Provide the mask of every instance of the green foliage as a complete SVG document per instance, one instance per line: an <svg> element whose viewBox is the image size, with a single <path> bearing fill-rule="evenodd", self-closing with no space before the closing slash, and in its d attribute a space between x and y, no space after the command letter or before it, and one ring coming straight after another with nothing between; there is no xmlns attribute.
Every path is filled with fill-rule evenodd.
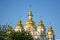
<svg viewBox="0 0 60 40"><path fill-rule="evenodd" d="M26 31L19 32L15 32L11 27L11 25L9 28L9 25L2 25L4 26L0 25L0 40L33 40L33 38L30 33L24 32ZM11 32L8 36L7 33L9 30L11 31L10 29L12 29L12 33Z"/></svg>
<svg viewBox="0 0 60 40"><path fill-rule="evenodd" d="M33 38L29 33L25 32L14 32L11 37L12 40L33 40Z"/></svg>
<svg viewBox="0 0 60 40"><path fill-rule="evenodd" d="M7 29L7 25L0 25L0 40L5 40Z"/></svg>

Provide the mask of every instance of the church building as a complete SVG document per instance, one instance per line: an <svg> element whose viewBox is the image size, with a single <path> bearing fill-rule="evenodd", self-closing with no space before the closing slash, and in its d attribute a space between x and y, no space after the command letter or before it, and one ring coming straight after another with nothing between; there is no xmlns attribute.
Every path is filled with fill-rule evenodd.
<svg viewBox="0 0 60 40"><path fill-rule="evenodd" d="M32 11L29 11L28 13L28 17L27 21L23 27L23 25L21 21L22 20L19 20L16 26L15 30L16 32L19 31L20 31L20 32L24 30L28 32L33 36L34 40L55 40L55 35L51 25L49 27L47 32L46 33L46 29L44 25L42 20L39 21L38 26L36 26L35 22L34 22L32 17L33 15L32 16Z"/></svg>

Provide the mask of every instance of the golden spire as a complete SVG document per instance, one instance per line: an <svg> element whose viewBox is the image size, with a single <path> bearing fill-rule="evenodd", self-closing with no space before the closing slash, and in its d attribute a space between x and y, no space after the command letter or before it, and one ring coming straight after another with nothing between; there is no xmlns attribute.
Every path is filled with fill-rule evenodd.
<svg viewBox="0 0 60 40"><path fill-rule="evenodd" d="M24 27L23 26L21 20L19 20L17 25L16 28L17 29Z"/></svg>
<svg viewBox="0 0 60 40"><path fill-rule="evenodd" d="M50 35L54 35L54 34L51 24L50 27L48 29L48 33L46 34Z"/></svg>
<svg viewBox="0 0 60 40"><path fill-rule="evenodd" d="M33 14L32 16L31 5L30 3L30 11L28 13L28 19L25 25L30 25L28 24L35 25L35 23L32 18Z"/></svg>
<svg viewBox="0 0 60 40"><path fill-rule="evenodd" d="M32 5L31 4L29 5L30 9L28 16L33 16L32 13L31 9Z"/></svg>
<svg viewBox="0 0 60 40"><path fill-rule="evenodd" d="M32 7L30 3L30 7L29 5L30 9L30 12L29 10L28 16L32 16L30 17L34 16L32 14L31 7Z"/></svg>
<svg viewBox="0 0 60 40"><path fill-rule="evenodd" d="M41 28L45 29L44 25L42 20L41 19L38 25L38 29Z"/></svg>

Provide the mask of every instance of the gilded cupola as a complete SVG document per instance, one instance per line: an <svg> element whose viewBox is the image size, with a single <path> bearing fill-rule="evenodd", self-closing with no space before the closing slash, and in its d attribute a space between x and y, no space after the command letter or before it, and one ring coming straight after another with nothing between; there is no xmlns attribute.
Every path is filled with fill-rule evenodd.
<svg viewBox="0 0 60 40"><path fill-rule="evenodd" d="M25 25L31 25L29 24L34 25L35 25L35 23L32 18L33 14L32 16L32 11L29 11L28 15L28 19Z"/></svg>
<svg viewBox="0 0 60 40"><path fill-rule="evenodd" d="M12 26L10 25L8 25L7 35L11 34L13 30L12 31Z"/></svg>
<svg viewBox="0 0 60 40"><path fill-rule="evenodd" d="M16 29L24 28L23 27L21 20L19 20L17 24Z"/></svg>
<svg viewBox="0 0 60 40"><path fill-rule="evenodd" d="M48 29L48 33L46 34L50 35L54 35L54 34L51 24L50 27Z"/></svg>
<svg viewBox="0 0 60 40"><path fill-rule="evenodd" d="M42 20L40 20L40 21L37 28L40 29L42 28L45 29L45 27Z"/></svg>

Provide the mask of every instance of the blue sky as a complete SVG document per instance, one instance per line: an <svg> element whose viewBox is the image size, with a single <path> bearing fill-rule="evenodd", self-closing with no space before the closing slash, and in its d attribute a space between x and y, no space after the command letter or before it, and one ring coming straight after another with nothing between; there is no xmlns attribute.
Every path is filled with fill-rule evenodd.
<svg viewBox="0 0 60 40"><path fill-rule="evenodd" d="M29 7L30 3L32 6L32 8L31 9L33 13L33 20L35 21L36 25L37 25L40 19L40 16L42 16L42 19L44 24L46 28L46 30L47 30L50 24L51 23L54 31L57 39L60 38L60 30L59 32L60 28L60 0L0 0L0 24L11 24L13 27L14 29L16 25L18 20L21 19L22 21L23 26L27 20L28 16L27 16L30 8Z"/></svg>

